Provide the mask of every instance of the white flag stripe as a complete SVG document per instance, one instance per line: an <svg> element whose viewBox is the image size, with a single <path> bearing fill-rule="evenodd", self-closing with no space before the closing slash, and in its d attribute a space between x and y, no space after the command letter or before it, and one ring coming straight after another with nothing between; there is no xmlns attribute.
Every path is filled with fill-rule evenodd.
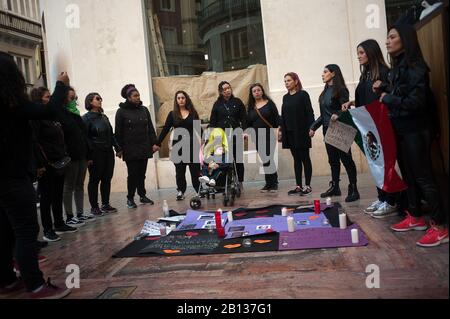
<svg viewBox="0 0 450 319"><path fill-rule="evenodd" d="M370 114L365 107L360 107L355 109L350 110L350 113L356 126L357 126L362 136L364 148L368 162L372 175L375 180L376 185L382 190L384 186L385 170L384 151L381 143L382 143L377 127ZM380 149L380 154L375 160L371 157L368 150L367 137L369 132L373 133L379 145Z"/></svg>

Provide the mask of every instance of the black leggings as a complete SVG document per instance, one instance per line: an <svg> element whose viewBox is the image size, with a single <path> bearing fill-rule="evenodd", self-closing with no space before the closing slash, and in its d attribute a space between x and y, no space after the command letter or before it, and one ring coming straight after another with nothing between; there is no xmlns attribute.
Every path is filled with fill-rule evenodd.
<svg viewBox="0 0 450 319"><path fill-rule="evenodd" d="M186 176L186 171L188 165L189 167L192 184L197 193L199 189L200 184L199 179L200 175L201 177L200 164L192 163L188 164L182 163L178 163L180 164L174 164L176 168L176 176L177 190L183 193L183 195L186 191L187 187Z"/></svg>
<svg viewBox="0 0 450 319"><path fill-rule="evenodd" d="M65 178L64 175L57 172L51 167L47 167L47 169L43 176L39 180L39 186L41 194L40 203L40 208L41 220L44 232L47 232L60 227L64 226L63 213L63 191Z"/></svg>
<svg viewBox="0 0 450 319"><path fill-rule="evenodd" d="M357 171L356 166L353 160L351 151L346 153L329 144L325 143L326 148L328 156L332 174L332 181L339 184L340 178L341 164L341 160L347 172L350 184L357 184Z"/></svg>
<svg viewBox="0 0 450 319"><path fill-rule="evenodd" d="M429 132L425 131L410 133L397 133L398 157L398 161L403 178L408 186L407 193L409 212L413 217L422 217L423 213L421 209L421 195L429 206L432 220L439 225L448 225L448 214L441 210L439 191L433 177L431 165L431 138Z"/></svg>
<svg viewBox="0 0 450 319"><path fill-rule="evenodd" d="M294 164L296 180L297 186L303 187L302 177L303 173L303 166L305 171L305 185L310 187L312 178L312 163L310 157L310 148L290 148L291 152L294 159Z"/></svg>
<svg viewBox="0 0 450 319"><path fill-rule="evenodd" d="M139 196L143 198L146 194L145 183L147 167L148 163L148 159L144 159L142 160L135 160L126 162L128 170L128 178L127 182L128 190L128 199L133 199L137 190Z"/></svg>
<svg viewBox="0 0 450 319"><path fill-rule="evenodd" d="M113 175L115 163L115 159L113 149L106 151L98 150L94 151L93 160L93 164L89 168L89 174L90 174L88 187L88 191L90 204L92 208L98 208L98 189L100 183L100 189L102 201L102 205L110 205L110 200L111 182Z"/></svg>
<svg viewBox="0 0 450 319"><path fill-rule="evenodd" d="M269 186L274 186L278 185L278 176L277 169L275 161L275 149L272 147L275 146L276 147L277 142L274 133L273 129L266 129L264 137L260 135L257 127L256 129L255 129L257 133L256 138L256 148L259 155L261 159L266 159L267 161L263 163L266 185ZM265 146L261 145L259 144L264 142L260 142L260 138L265 138ZM261 148L265 147L265 150Z"/></svg>

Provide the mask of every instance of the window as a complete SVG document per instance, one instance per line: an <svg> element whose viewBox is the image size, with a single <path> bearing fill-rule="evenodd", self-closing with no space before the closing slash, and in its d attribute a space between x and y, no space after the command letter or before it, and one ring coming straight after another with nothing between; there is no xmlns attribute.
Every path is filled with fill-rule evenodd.
<svg viewBox="0 0 450 319"><path fill-rule="evenodd" d="M181 70L180 65L174 64L168 64L168 67L170 75L175 76L179 75L181 74L180 70L180 68Z"/></svg>
<svg viewBox="0 0 450 319"><path fill-rule="evenodd" d="M13 54L15 53L10 53L13 57L19 69L23 75L25 79L26 84L31 85L35 82L33 66L34 65L31 57L25 57L17 55Z"/></svg>
<svg viewBox="0 0 450 319"><path fill-rule="evenodd" d="M175 6L175 0L160 0L160 6L162 11L167 11L174 12L176 11ZM183 0L185 1L187 0Z"/></svg>
<svg viewBox="0 0 450 319"><path fill-rule="evenodd" d="M178 44L178 38L177 29L172 27L162 27L161 30L164 43L164 45L169 46Z"/></svg>

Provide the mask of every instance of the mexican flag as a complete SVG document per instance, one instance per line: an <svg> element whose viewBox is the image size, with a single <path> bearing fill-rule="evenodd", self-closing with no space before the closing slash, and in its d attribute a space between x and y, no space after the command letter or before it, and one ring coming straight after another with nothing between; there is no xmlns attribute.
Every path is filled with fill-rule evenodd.
<svg viewBox="0 0 450 319"><path fill-rule="evenodd" d="M405 190L407 187L395 169L397 158L397 147L394 132L388 114L388 110L386 106L380 102L376 101L370 105L356 108L343 113L339 116L339 121L355 127L358 131L355 141L366 156L370 170L378 188L386 192L391 193L399 192Z"/></svg>

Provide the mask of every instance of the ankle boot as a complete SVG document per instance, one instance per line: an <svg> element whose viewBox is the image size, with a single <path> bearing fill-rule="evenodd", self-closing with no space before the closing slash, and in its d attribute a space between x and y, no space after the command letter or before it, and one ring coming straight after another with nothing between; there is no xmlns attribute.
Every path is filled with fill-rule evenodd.
<svg viewBox="0 0 450 319"><path fill-rule="evenodd" d="M357 186L356 184L350 184L348 188L348 195L346 199L345 200L347 203L356 201L360 199L360 195L358 191Z"/></svg>
<svg viewBox="0 0 450 319"><path fill-rule="evenodd" d="M333 182L333 181L329 183L330 187L326 192L321 194L321 198L325 198L335 196L341 196L341 191L339 187L339 182Z"/></svg>

